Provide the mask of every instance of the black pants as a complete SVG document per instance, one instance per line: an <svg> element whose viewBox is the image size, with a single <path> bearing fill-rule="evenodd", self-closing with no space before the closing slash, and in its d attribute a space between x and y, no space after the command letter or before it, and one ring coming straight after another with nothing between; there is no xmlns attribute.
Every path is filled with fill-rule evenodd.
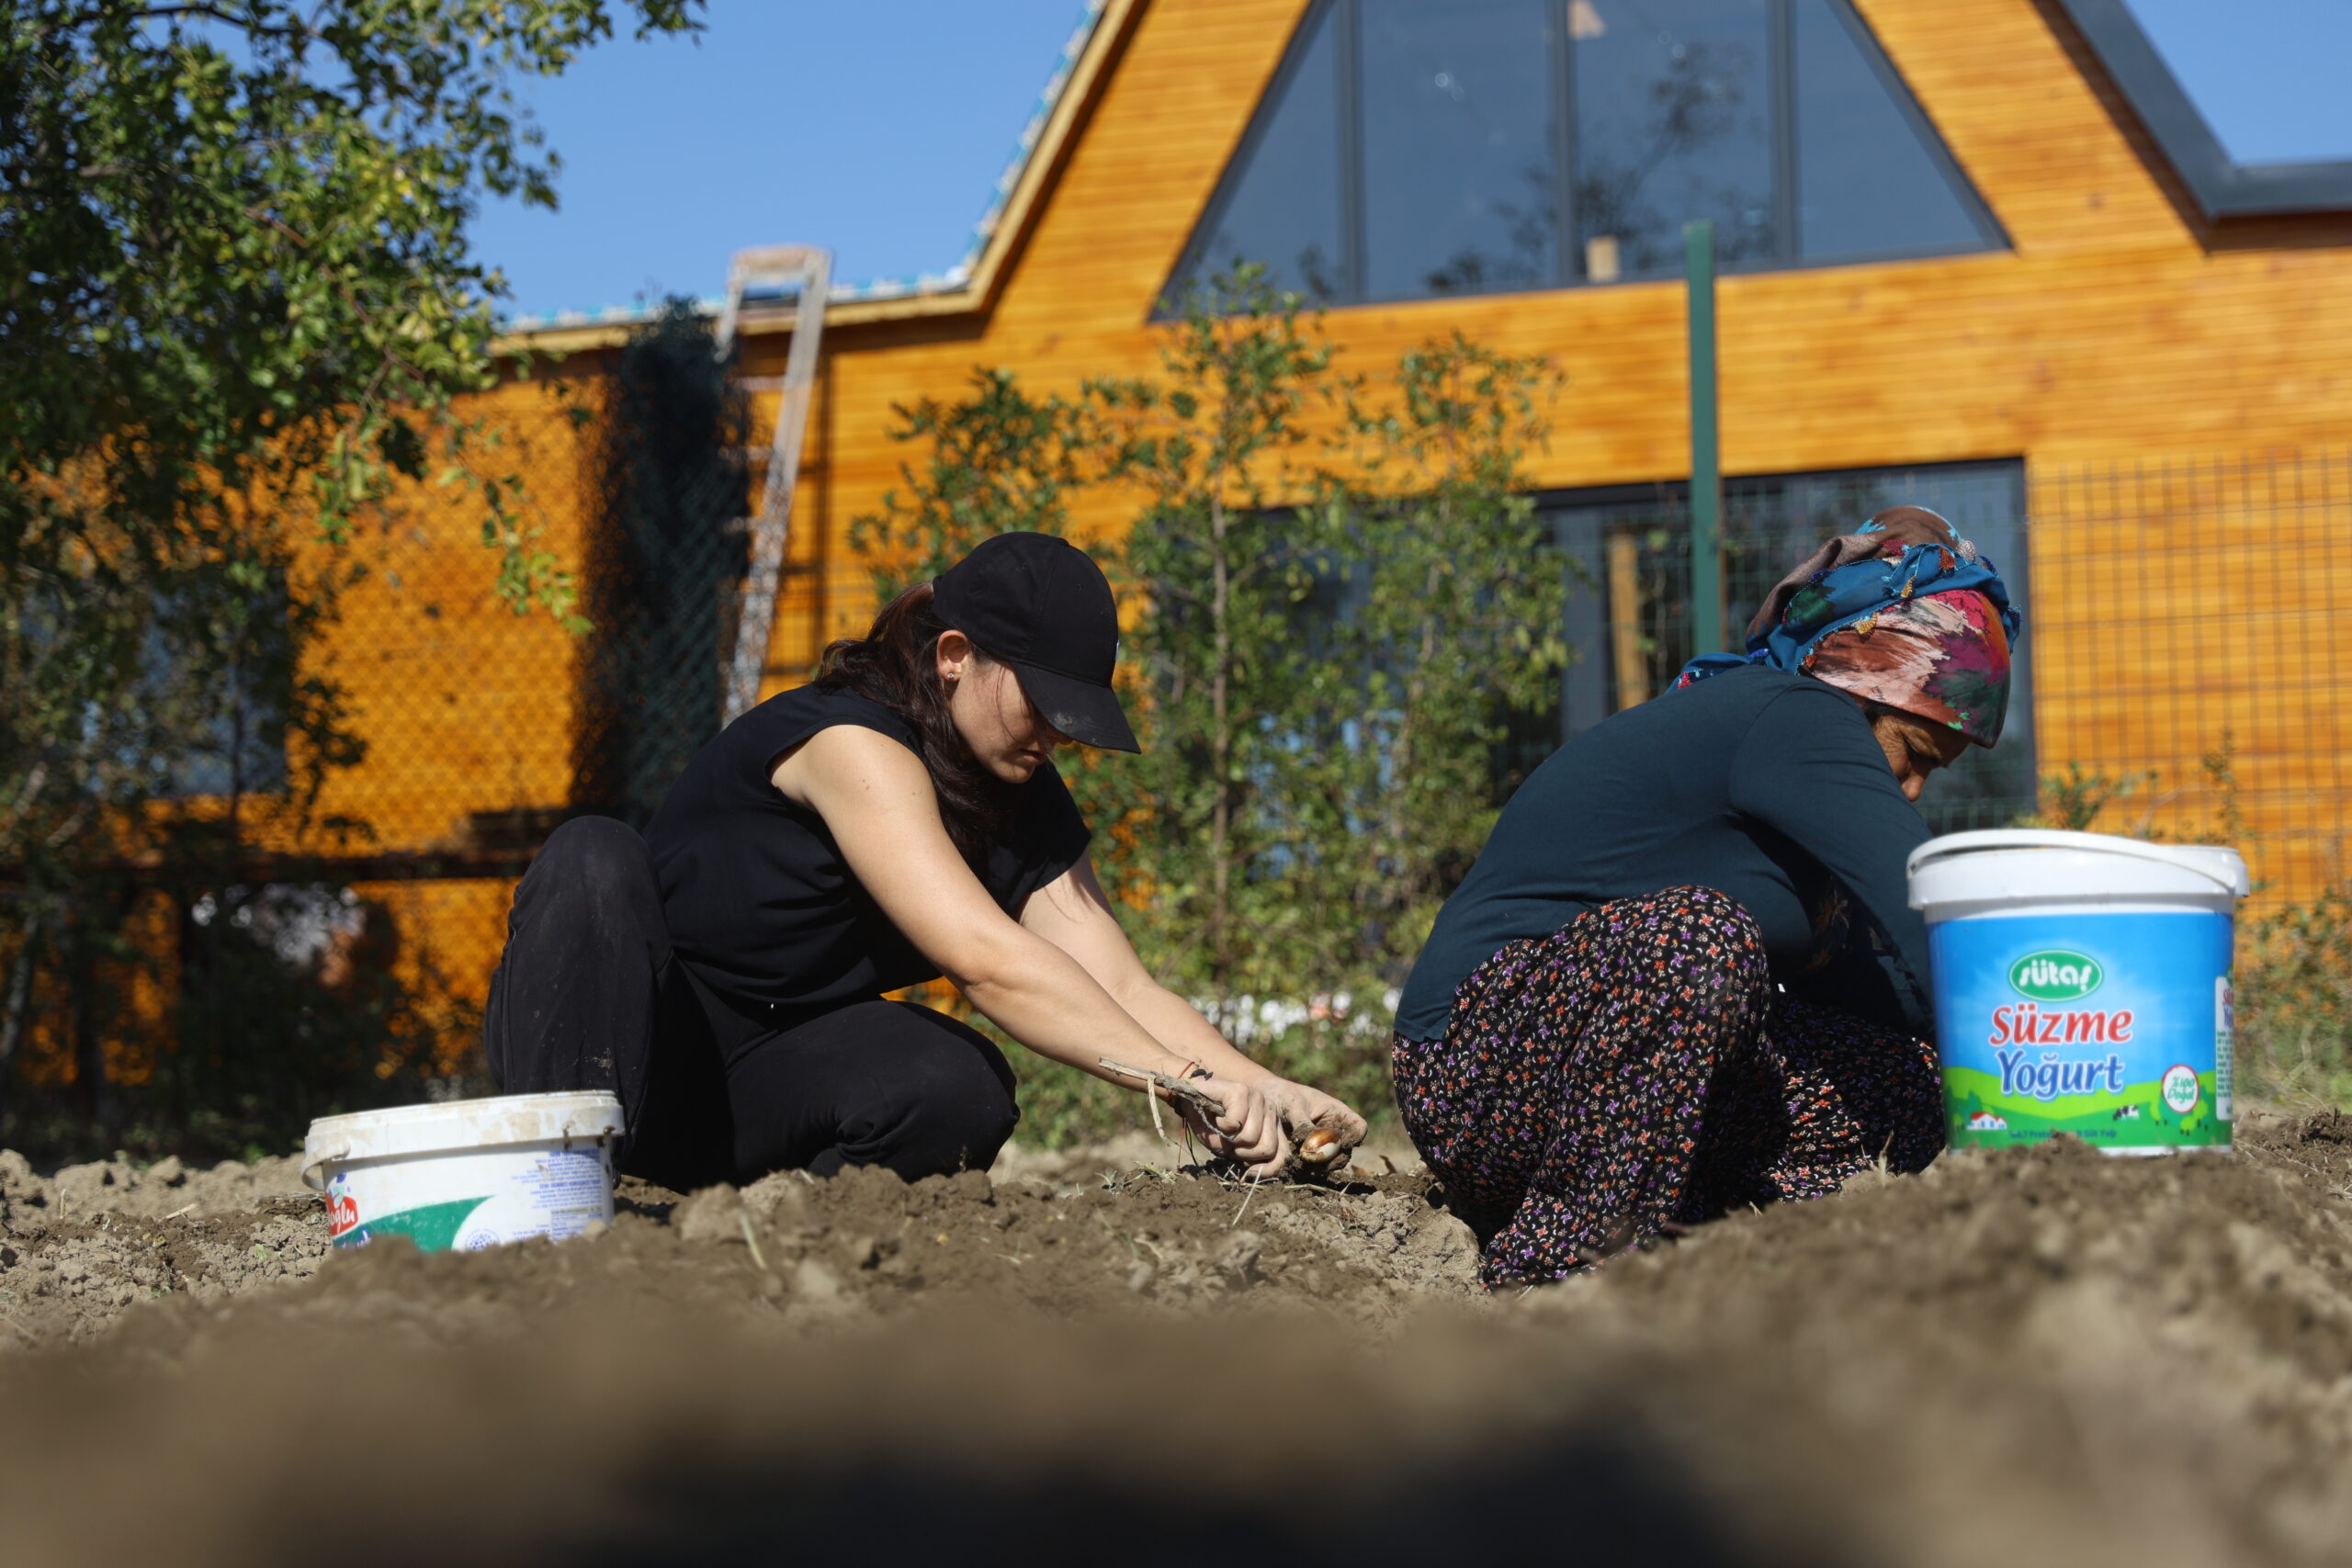
<svg viewBox="0 0 2352 1568"><path fill-rule="evenodd" d="M619 1168L683 1191L723 1180L744 1182L784 1168L831 1176L846 1165L884 1165L907 1179L988 1167L1017 1120L1012 1071L1001 1054L978 1032L931 1009L875 998L792 1019L785 1028L740 1010L708 990L673 954L649 854L638 834L616 819L584 817L562 825L549 839L515 891L507 945L492 981L483 1025L486 1057L503 1093L609 1089L621 1098L628 1127Z"/></svg>

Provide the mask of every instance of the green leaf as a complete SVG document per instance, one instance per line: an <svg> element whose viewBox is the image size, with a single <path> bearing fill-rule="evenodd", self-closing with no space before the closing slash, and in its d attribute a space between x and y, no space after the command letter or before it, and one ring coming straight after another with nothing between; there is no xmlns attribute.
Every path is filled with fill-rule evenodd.
<svg viewBox="0 0 2352 1568"><path fill-rule="evenodd" d="M1097 514L1124 506L1129 524L1098 547L1124 604L1122 680L1146 748L1142 757L1069 757L1062 772L1096 829L1094 860L1150 970L1215 1011L1239 998L1379 997L1400 980L1445 893L1484 843L1501 785L1490 766L1506 707L1536 707L1558 689L1565 571L1540 566L1550 547L1521 496L1521 455L1542 442L1545 367L1457 339L1423 344L1375 375L1343 364L1311 316L1248 271L1211 282L1163 334L1158 376L1087 381L1073 404L1037 400L1003 370L976 371L959 401L899 410L895 434L914 448L879 513L854 520L850 537L884 592L941 570L986 536L1022 526L1059 531L1077 495ZM1251 1048L1279 1068L1376 1101L1385 1092L1386 1021L1373 1001L1346 1028L1303 1019ZM1340 426L1326 438L1308 410L1333 409Z"/></svg>

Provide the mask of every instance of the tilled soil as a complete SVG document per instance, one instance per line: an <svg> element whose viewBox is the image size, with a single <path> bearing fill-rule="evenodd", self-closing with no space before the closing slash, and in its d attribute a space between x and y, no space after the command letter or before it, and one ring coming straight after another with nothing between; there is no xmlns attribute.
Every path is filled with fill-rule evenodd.
<svg viewBox="0 0 2352 1568"><path fill-rule="evenodd" d="M2352 1564L2352 1118L2271 1116L2243 1122L2238 1155L2110 1160L2067 1142L2018 1154L1948 1156L1920 1178L1866 1177L1834 1200L1740 1214L1546 1291L1480 1296L1471 1234L1417 1170L1263 1190L1159 1168L1149 1145L907 1186L876 1172L676 1196L628 1183L612 1232L560 1246L424 1257L397 1244L327 1258L318 1212L275 1168L194 1173L82 1167L45 1181L0 1156L0 1520L12 1562L718 1562L852 1555L877 1560L1387 1562L1503 1551L1601 1562Z"/></svg>
<svg viewBox="0 0 2352 1568"><path fill-rule="evenodd" d="M301 1186L298 1160L290 1156L245 1165L228 1161L209 1170L189 1170L169 1158L142 1170L120 1160L67 1167L50 1178L39 1177L15 1151L0 1151L0 1343L22 1346L86 1338L109 1327L130 1305L175 1294L207 1301L311 1275L329 1253L320 1202Z"/></svg>
<svg viewBox="0 0 2352 1568"><path fill-rule="evenodd" d="M571 1292L804 1325L897 1311L936 1298L1066 1314L1117 1304L1179 1312L1241 1297L1329 1309L1359 1325L1388 1321L1412 1303L1476 1293L1476 1243L1465 1226L1429 1200L1426 1176L1389 1173L1331 1183L1265 1186L1169 1169L1159 1146L1140 1138L1072 1156L1011 1151L996 1171L907 1184L886 1172L856 1169L826 1183L788 1172L741 1191L724 1186L686 1197L625 1179L612 1233L571 1247L529 1247L469 1257L423 1257L403 1247L351 1255L312 1294L362 1314L376 1297L403 1304L459 1292L480 1304L481 1321L536 1313ZM122 1163L72 1167L41 1179L14 1153L0 1153L0 1319L17 1347L83 1341L107 1331L132 1304L184 1305L239 1298L320 1273L330 1256L322 1211L291 1158L185 1174L168 1161L144 1173Z"/></svg>

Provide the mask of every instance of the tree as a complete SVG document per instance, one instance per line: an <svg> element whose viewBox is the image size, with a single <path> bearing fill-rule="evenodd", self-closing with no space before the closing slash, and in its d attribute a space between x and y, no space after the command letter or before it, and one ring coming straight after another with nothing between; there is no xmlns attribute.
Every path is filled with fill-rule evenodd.
<svg viewBox="0 0 2352 1568"><path fill-rule="evenodd" d="M1376 1104L1385 1095L1389 1004L1443 899L1481 848L1500 803L1496 755L1515 714L1550 714L1567 654L1563 626L1566 568L1525 494L1521 457L1544 437L1541 407L1557 385L1542 360L1500 355L1458 337L1418 347L1374 377L1341 371L1317 324L1247 267L1191 299L1170 334L1160 383L1096 389L1129 418L1114 472L1147 490L1125 557L1147 609L1131 639L1145 673L1148 750L1130 773L1148 823L1134 858L1152 889L1142 921L1154 966L1205 1005L1228 1033L1261 1047L1284 1066Z"/></svg>
<svg viewBox="0 0 2352 1568"><path fill-rule="evenodd" d="M21 0L0 23L0 881L14 897L0 902L0 1086L19 1043L44 953L73 976L123 951L133 884L189 877L187 854L209 856L225 897L249 800L301 814L325 771L356 755L335 694L304 658L349 566L304 544L345 539L356 516L404 479L471 486L511 604L570 615L573 583L529 527L526 500L487 426L462 415L458 400L496 381L490 348L503 278L469 255L465 222L485 194L551 207L556 163L511 102L514 76L554 73L627 17L642 33L691 31L695 0L220 0L207 4ZM99 1027L77 988L77 1034Z"/></svg>
<svg viewBox="0 0 2352 1568"><path fill-rule="evenodd" d="M1531 498L1522 458L1545 440L1544 410L1560 382L1541 357L1508 355L1455 336L1407 352L1393 370L1356 394L1343 437L1348 453L1325 503L1335 536L1327 547L1344 575L1345 600L1331 618L1316 704L1323 727L1306 795L1318 805L1312 861L1328 890L1306 895L1311 906L1340 910L1324 971L1362 988L1393 986L1409 967L1444 898L1477 855L1517 772L1505 751L1516 729L1552 724L1569 653L1564 626L1566 568Z"/></svg>
<svg viewBox="0 0 2352 1568"><path fill-rule="evenodd" d="M856 536L887 582L911 559L933 571L991 533L1066 523L1073 496L1134 508L1132 522L1102 548L1131 600L1125 644L1142 757L1077 758L1064 769L1096 829L1095 852L1152 970L1273 1063L1375 1104L1385 1097L1386 992L1400 982L1442 898L1476 857L1500 803L1497 754L1515 716L1555 712L1566 569L1526 495L1521 455L1541 442L1555 378L1544 365L1453 339L1422 345L1375 377L1350 372L1302 303L1245 267L1197 291L1166 330L1157 375L1089 383L1074 400L1033 400L1002 374L979 377L970 400L902 422L901 439L930 442L930 461L904 467L908 489ZM1066 1113L1070 1095L1048 1089L1044 1102Z"/></svg>
<svg viewBox="0 0 2352 1568"><path fill-rule="evenodd" d="M909 587L933 579L983 539L1007 531L1067 535L1069 521L1066 498L1084 483L1080 457L1091 445L1085 406L1058 397L1032 398L1008 369L974 368L968 397L949 404L926 397L911 406L895 405L891 439L930 446L922 465L900 464L902 487L885 491L881 512L854 518L849 534L852 549L868 561L879 603L887 603Z"/></svg>
<svg viewBox="0 0 2352 1568"><path fill-rule="evenodd" d="M493 306L504 281L469 255L464 224L483 193L552 208L556 159L513 110L512 74L554 74L629 14L640 33L690 31L695 0L233 0L200 5L107 0L32 0L0 26L0 377L11 394L0 410L0 541L13 550L80 532L96 507L134 521L139 545L164 551L238 496L296 503L332 538L396 477L423 478L438 446L451 479L467 477L478 430L451 412L454 398L492 384ZM568 606L568 582L548 556L533 548L506 480L482 479L485 537L505 551L504 591L517 603Z"/></svg>
<svg viewBox="0 0 2352 1568"><path fill-rule="evenodd" d="M1127 541L1127 563L1151 604L1133 644L1147 683L1155 749L1138 770L1153 814L1155 915L1193 934L1194 979L1219 1001L1273 980L1251 957L1298 915L1256 871L1295 832L1283 780L1301 755L1300 700L1307 695L1314 665L1292 634L1317 589L1322 536L1309 403L1330 395L1331 348L1303 318L1300 300L1271 290L1259 270L1246 268L1204 283L1168 333L1161 355L1164 379L1094 385L1120 434L1114 471L1147 497Z"/></svg>

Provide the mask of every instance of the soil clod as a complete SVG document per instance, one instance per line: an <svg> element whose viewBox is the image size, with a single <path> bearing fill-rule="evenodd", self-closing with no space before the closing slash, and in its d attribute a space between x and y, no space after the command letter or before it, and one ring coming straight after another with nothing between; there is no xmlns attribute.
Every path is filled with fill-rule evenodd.
<svg viewBox="0 0 2352 1568"><path fill-rule="evenodd" d="M333 1255L319 1206L283 1163L200 1171L110 1162L44 1175L0 1154L0 1498L21 1561L220 1562L372 1562L690 1563L758 1560L786 1521L796 1551L1013 1560L1197 1561L1193 1541L1132 1527L1165 1508L1135 1477L1180 1472L1189 1508L1282 1554L1379 1563L1528 1550L1600 1562L1975 1564L1996 1540L2022 1560L2132 1565L2352 1563L2352 1119L2253 1115L2236 1154L2116 1161L2074 1145L1947 1156L1920 1177L1861 1179L1838 1197L1697 1225L1552 1288L1481 1296L1473 1233L1419 1168L1251 1187L1216 1169L1168 1170L1156 1142L1076 1156L1014 1151L993 1170L908 1184L871 1169L675 1194L625 1182L611 1229L567 1244L424 1256L398 1242ZM142 1508L103 1502L136 1476Z"/></svg>

